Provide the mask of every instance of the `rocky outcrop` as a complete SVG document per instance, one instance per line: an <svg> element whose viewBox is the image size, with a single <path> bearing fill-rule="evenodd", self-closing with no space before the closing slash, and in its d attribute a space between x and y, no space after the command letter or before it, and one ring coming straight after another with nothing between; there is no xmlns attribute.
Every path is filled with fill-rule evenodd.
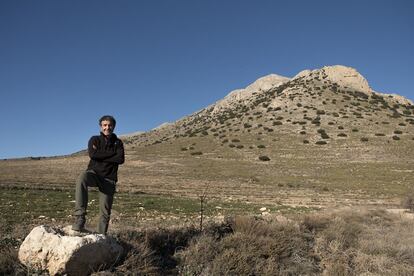
<svg viewBox="0 0 414 276"><path fill-rule="evenodd" d="M368 93L372 92L367 80L354 68L340 65L335 65L333 66L326 66L320 69L312 70L306 70L302 71L295 76L293 80L301 77L306 78L310 78L319 77L321 80L326 78L333 82L345 87L351 88L356 90Z"/></svg>
<svg viewBox="0 0 414 276"><path fill-rule="evenodd" d="M290 80L289 78L281 76L274 74L270 74L259 79L245 88L241 89L234 90L227 95L223 100L216 102L212 111L213 114L218 113L225 109L233 108L236 104L243 104L244 101L254 96L254 93L259 94L270 89L278 86Z"/></svg>
<svg viewBox="0 0 414 276"><path fill-rule="evenodd" d="M60 274L77 275L87 275L93 271L112 265L117 262L121 256L123 249L114 239L104 235L98 234L83 234L79 236L68 227L61 229L45 226L42 225L34 228L24 240L19 250L18 256L20 261L27 266L33 269L40 270L46 270L52 275Z"/></svg>

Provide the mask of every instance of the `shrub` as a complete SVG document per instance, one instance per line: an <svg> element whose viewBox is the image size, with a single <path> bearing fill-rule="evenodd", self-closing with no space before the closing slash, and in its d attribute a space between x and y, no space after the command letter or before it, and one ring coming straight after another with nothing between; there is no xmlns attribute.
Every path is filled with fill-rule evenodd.
<svg viewBox="0 0 414 276"><path fill-rule="evenodd" d="M241 141L238 139L233 139L232 138L231 142L237 143Z"/></svg>
<svg viewBox="0 0 414 276"><path fill-rule="evenodd" d="M396 135L395 135L391 137L393 138L391 139L396 140L400 140L400 137Z"/></svg>
<svg viewBox="0 0 414 276"><path fill-rule="evenodd" d="M311 253L310 243L307 236L291 223L283 224L273 223L247 217L237 217L228 222L232 232L220 238L210 234L206 234L191 242L187 249L175 255L179 258L178 275L315 275L320 272L316 260Z"/></svg>
<svg viewBox="0 0 414 276"><path fill-rule="evenodd" d="M375 133L375 136L385 136L385 134L381 133Z"/></svg>
<svg viewBox="0 0 414 276"><path fill-rule="evenodd" d="M263 144L256 146L259 148L265 148L265 145L261 145Z"/></svg>
<svg viewBox="0 0 414 276"><path fill-rule="evenodd" d="M318 141L314 144L320 145L324 145L328 143L325 141Z"/></svg>
<svg viewBox="0 0 414 276"><path fill-rule="evenodd" d="M360 140L363 142L367 142L369 139L365 137L362 137Z"/></svg>
<svg viewBox="0 0 414 276"><path fill-rule="evenodd" d="M347 134L343 133L340 133L336 136L341 137L347 137Z"/></svg>
<svg viewBox="0 0 414 276"><path fill-rule="evenodd" d="M273 124L273 126L279 125L283 125L284 124L280 121L274 121Z"/></svg>
<svg viewBox="0 0 414 276"><path fill-rule="evenodd" d="M259 156L259 160L264 161L270 161L270 158L267 156L266 156L262 155L264 156Z"/></svg>
<svg viewBox="0 0 414 276"><path fill-rule="evenodd" d="M303 140L304 145L305 144L309 144L310 143L309 140Z"/></svg>
<svg viewBox="0 0 414 276"><path fill-rule="evenodd" d="M311 121L311 123L316 125L320 125L320 118L318 117L314 119Z"/></svg>
<svg viewBox="0 0 414 276"><path fill-rule="evenodd" d="M402 134L402 131L398 130L396 130L395 129L394 134Z"/></svg>
<svg viewBox="0 0 414 276"><path fill-rule="evenodd" d="M202 152L200 151L195 151L197 152L192 152L191 155L202 155Z"/></svg>
<svg viewBox="0 0 414 276"><path fill-rule="evenodd" d="M408 192L406 196L402 201L402 207L410 210L410 212L414 212L414 190L412 190Z"/></svg>
<svg viewBox="0 0 414 276"><path fill-rule="evenodd" d="M233 144L229 144L230 149L231 148L234 148L236 146Z"/></svg>
<svg viewBox="0 0 414 276"><path fill-rule="evenodd" d="M0 275L35 275L34 272L36 271L25 271L23 265L19 263L18 257L18 253L16 249L14 247L12 243L5 242L6 239L2 239L0 245Z"/></svg>
<svg viewBox="0 0 414 276"><path fill-rule="evenodd" d="M328 134L326 133L321 133L321 138L324 139L329 139L330 138Z"/></svg>
<svg viewBox="0 0 414 276"><path fill-rule="evenodd" d="M125 259L122 264L116 268L115 275L171 275L173 270L175 270L177 263L174 257L174 253L180 248L187 246L190 240L200 233L193 226L179 229L158 229L154 230L138 231L125 230L118 233L117 237L125 249L126 253Z"/></svg>
<svg viewBox="0 0 414 276"><path fill-rule="evenodd" d="M237 145L236 147L237 149L241 149L245 147L242 145Z"/></svg>

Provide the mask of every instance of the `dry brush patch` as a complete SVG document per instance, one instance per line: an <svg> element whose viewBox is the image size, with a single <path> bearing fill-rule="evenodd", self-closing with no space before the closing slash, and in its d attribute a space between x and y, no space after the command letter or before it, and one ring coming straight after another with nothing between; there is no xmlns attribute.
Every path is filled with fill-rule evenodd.
<svg viewBox="0 0 414 276"><path fill-rule="evenodd" d="M354 209L326 212L320 212L303 215L292 215L288 218L279 216L240 216L227 218L224 222L207 224L202 231L194 226L185 225L162 228L139 228L119 231L114 234L127 251L124 258L117 264L107 271L105 275L131 274L136 275L293 275L414 275L414 237L412 233L414 221L379 209ZM18 246L28 229L20 226L15 233L2 224L1 243L0 272L4 274L16 274L29 272L17 261L16 254Z"/></svg>

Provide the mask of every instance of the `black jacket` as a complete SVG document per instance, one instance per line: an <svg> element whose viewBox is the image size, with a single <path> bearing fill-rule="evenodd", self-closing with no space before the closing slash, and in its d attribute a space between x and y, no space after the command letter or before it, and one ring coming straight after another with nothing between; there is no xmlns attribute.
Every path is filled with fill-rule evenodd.
<svg viewBox="0 0 414 276"><path fill-rule="evenodd" d="M101 133L100 136L92 136L88 143L88 150L90 161L88 166L88 170L92 170L102 177L117 181L118 164L119 165L124 163L124 149L122 141L114 134L107 138L106 136Z"/></svg>

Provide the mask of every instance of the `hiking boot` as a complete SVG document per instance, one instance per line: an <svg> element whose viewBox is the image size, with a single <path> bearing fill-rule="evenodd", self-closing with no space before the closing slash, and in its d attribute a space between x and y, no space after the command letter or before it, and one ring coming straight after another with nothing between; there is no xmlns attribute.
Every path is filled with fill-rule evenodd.
<svg viewBox="0 0 414 276"><path fill-rule="evenodd" d="M85 227L85 223L86 221L85 216L81 216L83 215L79 216L76 216L76 220L74 224L72 226L72 230L76 231L81 232L85 230L84 225Z"/></svg>

